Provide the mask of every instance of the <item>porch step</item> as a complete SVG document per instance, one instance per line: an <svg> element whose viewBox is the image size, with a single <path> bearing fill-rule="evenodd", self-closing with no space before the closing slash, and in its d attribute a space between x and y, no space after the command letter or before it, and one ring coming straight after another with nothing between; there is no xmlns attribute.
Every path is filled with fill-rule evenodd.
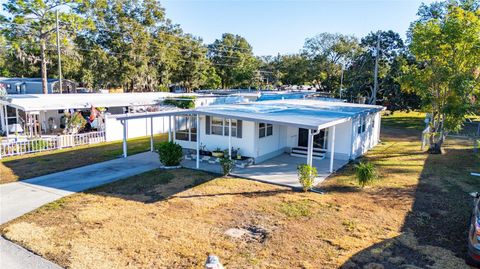
<svg viewBox="0 0 480 269"><path fill-rule="evenodd" d="M303 151L307 152L308 148L306 147L299 146L297 147L293 147L292 150ZM313 151L314 152L326 153L327 151L326 149L316 148L314 146Z"/></svg>
<svg viewBox="0 0 480 269"><path fill-rule="evenodd" d="M291 151L290 156L300 157L304 157L306 158L308 154L307 149L308 148L300 147L293 147ZM314 148L313 151L313 159L317 159L320 160L325 158L325 156L326 150L322 149Z"/></svg>

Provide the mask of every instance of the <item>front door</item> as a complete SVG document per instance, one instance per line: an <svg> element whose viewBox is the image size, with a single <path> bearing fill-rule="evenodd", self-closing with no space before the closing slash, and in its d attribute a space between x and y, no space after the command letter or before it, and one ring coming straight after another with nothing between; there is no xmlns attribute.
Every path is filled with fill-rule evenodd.
<svg viewBox="0 0 480 269"><path fill-rule="evenodd" d="M322 129L319 134L315 135L313 141L313 147L316 148L326 148L326 133L325 129ZM301 147L308 147L308 129L299 128L298 142L298 146Z"/></svg>

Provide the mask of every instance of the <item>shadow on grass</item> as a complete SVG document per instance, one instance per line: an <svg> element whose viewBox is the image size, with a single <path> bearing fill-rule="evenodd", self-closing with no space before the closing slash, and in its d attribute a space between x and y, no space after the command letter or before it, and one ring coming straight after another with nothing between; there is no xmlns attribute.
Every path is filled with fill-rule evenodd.
<svg viewBox="0 0 480 269"><path fill-rule="evenodd" d="M223 193L209 194L189 195L176 195L175 198L180 198L184 199L202 197L212 197L223 196L236 195L240 195L246 197L251 197L262 196L264 197L273 196L284 193L292 193L292 189L285 189L281 190L262 191L246 192L237 192Z"/></svg>
<svg viewBox="0 0 480 269"><path fill-rule="evenodd" d="M292 189L277 189L273 190L249 192L250 191L240 192L227 192L203 194L204 193L194 194L176 195L186 190L202 184L219 177L219 175L212 173L190 169L182 168L181 169L169 170L158 169L147 172L122 180L118 181L92 189L86 192L91 194L121 198L122 199L145 203L152 203L173 198L185 199L203 197L216 197L234 195L241 195L246 197L263 196L271 196L283 193L292 192Z"/></svg>
<svg viewBox="0 0 480 269"><path fill-rule="evenodd" d="M467 266L462 262L467 252L467 238L470 213L472 209L472 200L468 192L480 190L480 181L473 182L470 178L470 171L478 167L479 157L474 155L470 149L449 149L445 155L429 155L425 161L418 185L410 189L406 188L382 188L379 192L374 194L375 198L379 200L385 199L401 203L398 199L413 198L414 202L412 209L407 216L401 229L401 235L397 237L383 241L359 252L341 266L343 268L403 268L415 266L421 268L429 267L433 265L437 268L462 268Z"/></svg>

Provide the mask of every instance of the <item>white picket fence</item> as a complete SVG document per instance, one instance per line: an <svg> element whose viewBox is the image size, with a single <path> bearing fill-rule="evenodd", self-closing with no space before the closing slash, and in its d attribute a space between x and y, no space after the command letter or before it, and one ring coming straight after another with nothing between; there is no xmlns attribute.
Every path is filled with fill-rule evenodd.
<svg viewBox="0 0 480 269"><path fill-rule="evenodd" d="M105 141L105 131L99 131L97 132L93 132L77 134L62 135L54 136L55 135L48 136L44 136L37 138L11 139L7 141L1 141L0 148L0 159L4 157L11 156L21 155L64 148L100 143Z"/></svg>

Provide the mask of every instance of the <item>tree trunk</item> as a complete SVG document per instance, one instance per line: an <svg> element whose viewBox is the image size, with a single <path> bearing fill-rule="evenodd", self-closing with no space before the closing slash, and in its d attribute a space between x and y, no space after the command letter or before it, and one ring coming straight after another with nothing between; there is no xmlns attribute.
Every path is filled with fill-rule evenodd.
<svg viewBox="0 0 480 269"><path fill-rule="evenodd" d="M439 139L439 140L433 143L431 143L428 152L431 154L443 154L443 149L442 147L443 143L443 139Z"/></svg>
<svg viewBox="0 0 480 269"><path fill-rule="evenodd" d="M41 70L42 86L42 90L44 94L48 94L48 90L47 73L47 61L45 52L46 50L46 41L42 39L40 42L41 44Z"/></svg>
<svg viewBox="0 0 480 269"><path fill-rule="evenodd" d="M438 125L432 129L432 133L433 132L430 136L429 143L429 148L428 152L431 154L443 154L443 150L442 146L445 139L444 133L443 130L443 118L440 120L433 120L433 126ZM435 135L435 134L439 134L437 139ZM435 117L436 116L431 117L434 119Z"/></svg>

